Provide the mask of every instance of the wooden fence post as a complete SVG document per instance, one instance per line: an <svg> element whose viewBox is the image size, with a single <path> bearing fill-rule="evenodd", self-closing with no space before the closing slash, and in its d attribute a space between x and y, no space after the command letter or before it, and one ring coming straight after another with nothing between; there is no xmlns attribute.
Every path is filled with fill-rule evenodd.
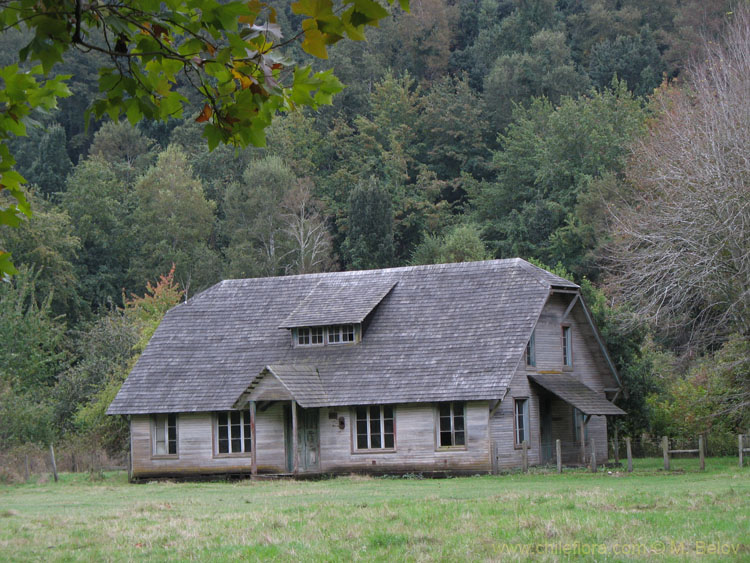
<svg viewBox="0 0 750 563"><path fill-rule="evenodd" d="M704 439L703 435L699 435L698 440L698 445L700 465L700 470L705 470L705 452Z"/></svg>
<svg viewBox="0 0 750 563"><path fill-rule="evenodd" d="M561 447L561 441L560 439L556 439L556 456L557 468L557 472L559 475L562 471Z"/></svg>
<svg viewBox="0 0 750 563"><path fill-rule="evenodd" d="M28 482L30 477L30 473L29 458L28 454L25 454L25 482Z"/></svg>
<svg viewBox="0 0 750 563"><path fill-rule="evenodd" d="M669 472L670 468L669 447L669 440L667 436L662 436L662 445L664 465L664 470Z"/></svg>
<svg viewBox="0 0 750 563"><path fill-rule="evenodd" d="M744 438L743 434L739 434L738 438L739 446L739 467L742 468L743 466L743 460Z"/></svg>
<svg viewBox="0 0 750 563"><path fill-rule="evenodd" d="M56 463L54 449L53 444L50 444L50 452L51 462L53 473L55 483L56 482L58 482L58 476Z"/></svg>
<svg viewBox="0 0 750 563"><path fill-rule="evenodd" d="M523 470L524 472L528 472L528 444L526 440L525 439L522 443L522 462Z"/></svg>
<svg viewBox="0 0 750 563"><path fill-rule="evenodd" d="M630 437L626 437L626 444L627 466L627 472L632 472L633 468L632 461L632 456L631 439Z"/></svg>
<svg viewBox="0 0 750 563"><path fill-rule="evenodd" d="M596 451L595 446L595 441L593 437L590 440L590 450L591 448L590 458L591 472L596 473L597 469Z"/></svg>

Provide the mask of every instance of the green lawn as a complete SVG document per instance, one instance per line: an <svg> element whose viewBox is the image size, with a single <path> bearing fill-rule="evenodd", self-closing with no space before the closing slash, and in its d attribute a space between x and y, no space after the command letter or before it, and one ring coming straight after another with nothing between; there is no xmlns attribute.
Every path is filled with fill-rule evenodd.
<svg viewBox="0 0 750 563"><path fill-rule="evenodd" d="M252 481L193 483L157 482L129 485L123 473L108 473L103 480L90 480L86 474L63 474L59 483L0 485L0 558L4 560L131 560L135 559L222 560L240 559L315 560L442 560L447 561L527 559L524 550L538 550L535 559L554 560L580 556L593 560L659 559L750 560L750 468L738 469L736 459L707 459L707 472L697 472L697 460L673 460L673 472L663 473L659 460L635 460L635 473L567 471L562 475L543 472L436 480L347 477L318 481Z"/></svg>

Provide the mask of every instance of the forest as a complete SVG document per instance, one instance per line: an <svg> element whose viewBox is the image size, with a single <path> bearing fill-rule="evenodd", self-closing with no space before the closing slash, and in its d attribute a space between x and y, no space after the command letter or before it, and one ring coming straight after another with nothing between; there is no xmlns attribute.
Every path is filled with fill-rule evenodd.
<svg viewBox="0 0 750 563"><path fill-rule="evenodd" d="M321 108L278 113L267 128L265 146L206 145L200 98L183 82L178 89L195 110L182 118L115 122L86 111L99 95L99 70L108 63L99 53L70 50L53 73L70 76L71 96L60 99L57 109L36 115L27 136L7 140L34 214L15 228L0 224L0 248L11 252L18 272L0 285L0 452L28 444L83 443L117 454L127 446L126 421L103 414L167 309L223 279L518 257L528 259L580 284L619 370L625 391L618 403L630 415L617 423L620 433L691 437L703 432L715 449L734 447L737 432L750 431L750 14L747 3L715 0L412 0L409 13L394 7L364 41L342 41L328 47L327 58L312 60L297 42L289 42L287 55L323 71L331 69L345 87ZM7 29L0 35L0 68L17 63L18 47L29 40L23 31ZM274 1L282 36L293 37L301 21L288 2Z"/></svg>

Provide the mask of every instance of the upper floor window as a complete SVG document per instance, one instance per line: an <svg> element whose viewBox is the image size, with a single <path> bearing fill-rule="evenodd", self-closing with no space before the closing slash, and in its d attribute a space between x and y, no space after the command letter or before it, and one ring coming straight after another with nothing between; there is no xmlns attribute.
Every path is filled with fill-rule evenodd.
<svg viewBox="0 0 750 563"><path fill-rule="evenodd" d="M535 349L535 331L533 331L531 336L527 344L526 351L526 365L531 367L536 366Z"/></svg>
<svg viewBox="0 0 750 563"><path fill-rule="evenodd" d="M164 455L177 455L177 416L173 413L168 414L157 414L152 417L152 449L153 455L159 456Z"/></svg>
<svg viewBox="0 0 750 563"><path fill-rule="evenodd" d="M334 325L326 327L319 326L315 327L301 327L296 329L296 334L293 339L297 346L318 346L350 343L355 342L356 338L355 333L355 327L352 323L343 325Z"/></svg>
<svg viewBox="0 0 750 563"><path fill-rule="evenodd" d="M227 454L250 453L252 449L252 443L250 413L247 411L218 412L215 419L216 423L215 434L216 439L215 450L218 454Z"/></svg>
<svg viewBox="0 0 750 563"><path fill-rule="evenodd" d="M346 325L336 325L328 327L327 338L327 344L334 344L354 342L355 338L354 325L348 324Z"/></svg>
<svg viewBox="0 0 750 563"><path fill-rule="evenodd" d="M573 363L572 356L572 331L570 326L562 326L562 351L563 367L572 367Z"/></svg>
<svg viewBox="0 0 750 563"><path fill-rule="evenodd" d="M395 449L394 407L390 405L373 405L356 407L356 423L355 427L356 437L356 450L380 449Z"/></svg>
<svg viewBox="0 0 750 563"><path fill-rule="evenodd" d="M439 447L465 446L465 403L461 402L449 402L444 403L440 403L438 408L439 422Z"/></svg>

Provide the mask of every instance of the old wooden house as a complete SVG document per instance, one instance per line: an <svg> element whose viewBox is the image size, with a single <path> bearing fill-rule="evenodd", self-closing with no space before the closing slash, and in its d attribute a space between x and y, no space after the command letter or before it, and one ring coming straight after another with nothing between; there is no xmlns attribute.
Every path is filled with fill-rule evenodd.
<svg viewBox="0 0 750 563"><path fill-rule="evenodd" d="M597 459L606 459L607 415L625 414L611 402L620 390L618 375L576 285L519 259L223 281L168 312L107 412L129 417L133 477L221 474L288 474L358 472L490 472L520 466L524 441L532 464L553 461L555 439L562 440L564 461L579 463L586 454L580 440L596 436Z"/></svg>

